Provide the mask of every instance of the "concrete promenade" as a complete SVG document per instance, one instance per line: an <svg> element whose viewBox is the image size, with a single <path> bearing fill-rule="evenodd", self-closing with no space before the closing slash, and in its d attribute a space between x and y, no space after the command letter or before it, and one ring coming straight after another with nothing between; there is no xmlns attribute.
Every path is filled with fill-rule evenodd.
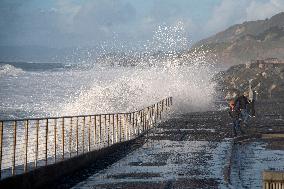
<svg viewBox="0 0 284 189"><path fill-rule="evenodd" d="M250 127L244 129L247 134L233 139L230 121L225 111L212 112L192 113L175 116L160 125L156 129L151 131L148 136L142 142L140 139L138 147L132 150L114 163L101 169L87 169L82 172L86 176L75 175L67 177L55 185L59 188L65 187L82 188L161 188L169 189L174 188L262 188L262 172L265 170L284 170L284 139L283 135L284 127L284 103L267 101L256 105L257 117L250 120ZM271 133L264 135L260 133Z"/></svg>

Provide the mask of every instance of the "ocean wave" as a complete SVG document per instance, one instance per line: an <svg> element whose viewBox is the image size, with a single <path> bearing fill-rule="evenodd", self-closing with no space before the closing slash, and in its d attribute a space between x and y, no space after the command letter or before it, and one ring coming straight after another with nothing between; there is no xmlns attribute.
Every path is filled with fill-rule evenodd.
<svg viewBox="0 0 284 189"><path fill-rule="evenodd" d="M3 64L5 65L0 65L0 77L9 76L14 76L14 77L24 73L24 71L22 70L23 69L17 68L9 64Z"/></svg>

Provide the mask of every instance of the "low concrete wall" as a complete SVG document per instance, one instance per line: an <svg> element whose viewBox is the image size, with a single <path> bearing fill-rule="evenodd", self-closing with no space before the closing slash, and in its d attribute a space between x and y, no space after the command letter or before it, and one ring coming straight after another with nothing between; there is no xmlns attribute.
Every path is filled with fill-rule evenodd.
<svg viewBox="0 0 284 189"><path fill-rule="evenodd" d="M275 133L273 134L262 134L262 138L264 139L279 138L284 138L284 133Z"/></svg>
<svg viewBox="0 0 284 189"><path fill-rule="evenodd" d="M49 188L48 185L52 185L52 183L64 176L69 175L81 169L88 167L90 164L103 159L106 155L110 155L116 153L121 150L122 151L126 150L127 148L131 148L132 144L133 144L138 140L143 140L142 136L137 138L129 141L118 143L106 148L86 153L79 156L75 157L53 164L39 168L29 172L4 179L0 181L0 188L3 189L8 188L6 189L27 188Z"/></svg>
<svg viewBox="0 0 284 189"><path fill-rule="evenodd" d="M284 183L284 172L282 171L271 171L267 170L269 171L263 171L262 177L263 175L263 180L266 181L271 182L269 181L274 182L280 181Z"/></svg>
<svg viewBox="0 0 284 189"><path fill-rule="evenodd" d="M273 189L277 188L281 189L284 188L284 172L282 171L265 171L262 173L263 179L263 189Z"/></svg>

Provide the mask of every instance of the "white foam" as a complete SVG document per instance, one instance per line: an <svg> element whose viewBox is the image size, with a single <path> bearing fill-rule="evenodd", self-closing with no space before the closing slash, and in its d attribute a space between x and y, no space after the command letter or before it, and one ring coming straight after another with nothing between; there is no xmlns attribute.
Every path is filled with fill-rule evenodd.
<svg viewBox="0 0 284 189"><path fill-rule="evenodd" d="M21 74L25 72L21 69L19 68L17 68L9 64L3 64L5 65L0 65L0 77L7 76L19 76L17 75Z"/></svg>
<svg viewBox="0 0 284 189"><path fill-rule="evenodd" d="M187 41L184 35L182 24L178 22L178 26L159 28L155 34L152 41L145 45L145 54L149 55L140 58L141 53L132 52L131 56L136 60L135 66L115 66L120 57L116 57L114 53L104 62L100 59L97 65L84 72L83 74L92 75L92 73L97 76L90 78L91 87L81 90L79 95L74 95L67 101L53 112L57 115L71 115L101 113L120 112L126 112L145 107L154 103L168 96L172 96L174 100L174 109L176 112L203 111L211 108L215 97L215 84L210 80L215 73L213 61L206 56L206 52L182 52L179 48L186 48ZM162 53L162 56L152 56L152 52L157 52L160 50L167 50L167 53ZM117 52L118 56L122 54Z"/></svg>

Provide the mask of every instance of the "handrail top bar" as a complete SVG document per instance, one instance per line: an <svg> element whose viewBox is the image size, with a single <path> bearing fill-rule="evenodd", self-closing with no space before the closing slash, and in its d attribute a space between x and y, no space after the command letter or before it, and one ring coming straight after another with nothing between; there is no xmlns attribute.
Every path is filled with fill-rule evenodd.
<svg viewBox="0 0 284 189"><path fill-rule="evenodd" d="M161 103L163 100L168 99L173 97L167 97L162 100L158 101L158 102L146 107L139 110L134 111L130 112L125 112L111 113L95 114L82 115L70 116L61 116L55 117L57 116L52 117L48 117L34 118L28 118L16 119L12 119L0 120L0 122L12 122L17 121L15 122L26 121L34 121L41 120L52 119L75 118L84 117L97 116L114 115L119 114L117 115L126 114L130 114L139 112L143 110L151 107L155 104Z"/></svg>

